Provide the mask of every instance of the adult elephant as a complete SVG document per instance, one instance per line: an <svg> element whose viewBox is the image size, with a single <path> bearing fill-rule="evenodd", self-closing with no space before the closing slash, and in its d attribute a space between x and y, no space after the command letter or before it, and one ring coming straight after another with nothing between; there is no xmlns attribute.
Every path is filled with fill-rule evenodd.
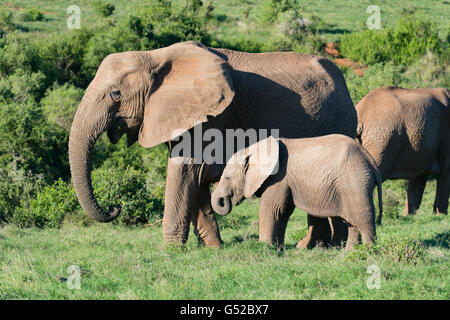
<svg viewBox="0 0 450 320"><path fill-rule="evenodd" d="M426 183L427 176L431 174L437 174L437 190L433 209L436 214L447 214L450 189L450 145L449 126L450 122L449 103L449 91L443 88L429 89L407 89L390 86L374 89L362 99L356 106L358 118L357 138L373 157L378 165L383 180L390 179L409 179L406 202L403 215L407 215L413 213L419 208Z"/></svg>
<svg viewBox="0 0 450 320"><path fill-rule="evenodd" d="M354 137L356 132L357 116L341 72L333 63L322 57L291 52L254 54L222 49L212 49L195 42L185 42L150 51L116 53L105 58L87 89L74 118L69 139L69 154L72 179L78 199L84 211L98 221L107 222L114 220L121 211L117 207L107 212L100 208L94 197L91 182L91 158L93 147L99 135L106 131L111 142L116 143L125 132L129 146L138 141L144 147L149 148L165 142L173 149L176 145L173 138L182 131L194 133L194 127L202 122L202 132L211 127L223 131L227 129L279 129L279 137L310 137L333 133L339 133ZM201 242L208 246L221 246L221 240L216 220L210 205L209 183L219 180L224 165L207 165L185 154L191 160L180 163L171 157L168 163L163 224L164 241L184 243L188 237L190 221L194 226L194 231ZM328 220L308 217L309 231L303 242L305 246L320 240L330 241L330 232L334 231L335 239L346 228L336 221L330 226Z"/></svg>

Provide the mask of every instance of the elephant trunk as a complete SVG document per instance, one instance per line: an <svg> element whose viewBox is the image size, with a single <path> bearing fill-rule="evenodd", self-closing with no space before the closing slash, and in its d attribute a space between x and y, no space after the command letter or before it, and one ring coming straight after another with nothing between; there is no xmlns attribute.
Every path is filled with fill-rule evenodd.
<svg viewBox="0 0 450 320"><path fill-rule="evenodd" d="M86 104L82 101L72 124L69 140L69 158L72 180L78 200L81 206L86 213L97 221L102 222L110 222L116 219L120 213L120 208L116 207L110 211L106 212L99 206L94 196L91 179L92 163L92 155L93 147L99 136L106 131L108 124L108 119L106 111L103 115L97 116L90 115L85 115Z"/></svg>
<svg viewBox="0 0 450 320"><path fill-rule="evenodd" d="M232 197L219 195L216 191L212 196L211 203L211 205L214 211L218 214L223 216L228 214L231 212L232 206L231 202L231 198Z"/></svg>

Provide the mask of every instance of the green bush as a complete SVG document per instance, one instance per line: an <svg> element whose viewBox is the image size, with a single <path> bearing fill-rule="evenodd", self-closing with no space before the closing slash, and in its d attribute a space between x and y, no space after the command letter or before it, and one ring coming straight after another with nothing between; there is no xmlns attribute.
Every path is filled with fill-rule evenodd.
<svg viewBox="0 0 450 320"><path fill-rule="evenodd" d="M402 86L407 86L407 80L402 72L402 67L389 63L386 64L382 63L369 66L364 72L364 75L361 77L357 75L350 69L343 69L344 75L350 95L355 105L368 93L373 90L380 87L389 85Z"/></svg>
<svg viewBox="0 0 450 320"><path fill-rule="evenodd" d="M71 124L78 106L84 94L84 90L75 87L66 83L61 86L56 86L47 91L45 96L40 102L42 107L43 113L48 122L59 126L68 132L70 131Z"/></svg>
<svg viewBox="0 0 450 320"><path fill-rule="evenodd" d="M0 101L6 102L8 101L12 101L20 103L30 101L38 101L43 95L45 90L46 76L40 71L34 73L20 69L16 69L14 73L8 76L6 76L0 79Z"/></svg>
<svg viewBox="0 0 450 320"><path fill-rule="evenodd" d="M12 222L22 227L29 227L33 226L42 227L60 227L67 215L76 213L80 210L74 190L72 186L59 179L54 184L46 186L37 194L36 198L27 203L22 203L22 206L15 211L12 220Z"/></svg>
<svg viewBox="0 0 450 320"><path fill-rule="evenodd" d="M127 149L125 136L114 146L105 139L96 147L94 154L94 165L109 170L117 169L124 170L127 168L131 168L146 175L146 187L151 196L162 200L164 199L165 177L167 167L168 151L166 145L161 145L148 149L143 148L137 144Z"/></svg>
<svg viewBox="0 0 450 320"><path fill-rule="evenodd" d="M121 208L121 214L117 220L119 223L132 224L145 223L153 219L161 217L163 212L163 203L161 199L155 198L147 191L147 185L146 176L143 172L130 168L123 169L111 168L101 168L93 171L93 185L96 198L100 206L104 208L113 205L119 205Z"/></svg>
<svg viewBox="0 0 450 320"><path fill-rule="evenodd" d="M293 9L298 9L296 0L265 0L260 7L259 12L259 19L261 24L271 24L277 21L281 13L283 13Z"/></svg>
<svg viewBox="0 0 450 320"><path fill-rule="evenodd" d="M47 86L52 85L55 81L61 84L68 82L83 88L87 86L93 78L93 74L87 75L83 73L83 69L84 57L87 50L86 45L93 35L93 30L81 29L75 32L71 30L53 35L44 41L38 41L35 45L39 47L39 51L41 59L40 63L40 67L46 75L48 79Z"/></svg>
<svg viewBox="0 0 450 320"><path fill-rule="evenodd" d="M22 204L28 204L35 195L42 187L44 183L42 175L35 175L30 171L18 168L16 159L14 159L5 165L0 166L0 222L10 222L17 208Z"/></svg>
<svg viewBox="0 0 450 320"><path fill-rule="evenodd" d="M448 63L441 62L438 56L429 51L425 55L413 63L407 68L405 72L405 76L408 80L409 85L414 88L417 87L422 87L435 88L440 87L449 88L450 86L449 67Z"/></svg>
<svg viewBox="0 0 450 320"><path fill-rule="evenodd" d="M4 77L13 74L19 69L32 73L40 71L41 64L41 60L38 47L20 32L16 31L8 34L0 43L0 77Z"/></svg>
<svg viewBox="0 0 450 320"><path fill-rule="evenodd" d="M14 160L16 161L19 169L23 169L26 172L30 171L34 174L43 174L45 181L51 182L60 177L66 179L69 175L69 171L67 149L68 135L64 130L46 122L40 107L31 101L21 104L15 103L0 105L0 167L4 167Z"/></svg>
<svg viewBox="0 0 450 320"><path fill-rule="evenodd" d="M16 23L15 25L14 20L12 12L8 10L1 8L0 9L0 38L4 37L6 33L13 31L17 28Z"/></svg>
<svg viewBox="0 0 450 320"><path fill-rule="evenodd" d="M21 15L21 20L30 22L31 21L40 21L44 20L44 13L40 10L36 8L28 8L30 9L25 9Z"/></svg>
<svg viewBox="0 0 450 320"><path fill-rule="evenodd" d="M121 209L121 214L115 222L127 225L145 223L162 217L163 207L162 199L155 197L148 188L146 175L142 172L129 168L124 169L112 168L103 168L92 171L92 179L95 196L100 206L106 209L111 205L119 205ZM66 219L72 220L81 220L87 217L79 205L73 186L59 179L51 185L45 186L31 201L21 202L21 206L15 210L11 221L22 227L60 227Z"/></svg>
<svg viewBox="0 0 450 320"><path fill-rule="evenodd" d="M95 10L97 14L101 15L99 16L107 17L112 15L115 9L115 8L114 4L110 3L106 3L102 1L95 1L93 4Z"/></svg>
<svg viewBox="0 0 450 320"><path fill-rule="evenodd" d="M398 65L409 65L421 57L428 51L440 55L444 52L446 44L439 39L437 26L431 22L426 21L416 16L410 14L406 14L401 17L395 27L388 27L382 30L369 30L348 34L343 37L340 44L341 53L346 57L364 64L372 64L391 61Z"/></svg>

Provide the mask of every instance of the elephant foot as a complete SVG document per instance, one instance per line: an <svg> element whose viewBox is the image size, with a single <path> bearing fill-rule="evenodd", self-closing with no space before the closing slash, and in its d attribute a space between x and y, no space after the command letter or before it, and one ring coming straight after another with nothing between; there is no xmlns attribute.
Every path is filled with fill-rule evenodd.
<svg viewBox="0 0 450 320"><path fill-rule="evenodd" d="M417 209L408 209L406 206L405 208L402 215L403 217L407 217L409 215L415 215L417 211Z"/></svg>
<svg viewBox="0 0 450 320"><path fill-rule="evenodd" d="M439 208L436 208L434 211L436 216L444 216L448 214L447 211L439 210Z"/></svg>
<svg viewBox="0 0 450 320"><path fill-rule="evenodd" d="M202 212L199 212L198 219L194 219L193 224L194 222L194 234L197 236L199 245L207 247L221 248L222 244L223 244L222 240L220 236L219 228L216 220L213 214L206 214Z"/></svg>
<svg viewBox="0 0 450 320"><path fill-rule="evenodd" d="M403 217L407 217L409 213L408 212L407 208L405 208L402 214Z"/></svg>
<svg viewBox="0 0 450 320"><path fill-rule="evenodd" d="M223 243L221 240L221 239L212 238L208 238L204 239L205 238L198 237L198 242L200 246L208 247L213 248L221 248L221 247Z"/></svg>

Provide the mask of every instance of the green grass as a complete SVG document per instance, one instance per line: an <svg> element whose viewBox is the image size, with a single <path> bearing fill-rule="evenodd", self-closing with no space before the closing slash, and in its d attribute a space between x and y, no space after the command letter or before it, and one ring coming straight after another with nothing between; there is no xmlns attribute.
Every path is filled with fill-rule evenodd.
<svg viewBox="0 0 450 320"><path fill-rule="evenodd" d="M389 214L378 229L378 242L373 248L357 247L351 252L338 249L325 249L299 250L295 248L296 241L306 234L306 215L296 210L288 226L285 251L277 251L257 241L257 222L258 200L245 202L219 221L225 245L221 250L199 247L193 234L185 247L163 247L161 227L124 227L108 224L96 224L90 227L78 227L69 223L61 229L21 229L11 225L4 226L0 231L0 299L248 299L448 299L450 290L449 273L449 258L450 224L447 216L438 217L431 214L435 182L428 183L421 210L414 216L395 218ZM81 290L70 289L59 279L69 277L67 268L74 264L81 268ZM369 276L366 268L375 263L381 270L381 289L368 289L365 284ZM401 199L402 183L388 182L385 186Z"/></svg>

